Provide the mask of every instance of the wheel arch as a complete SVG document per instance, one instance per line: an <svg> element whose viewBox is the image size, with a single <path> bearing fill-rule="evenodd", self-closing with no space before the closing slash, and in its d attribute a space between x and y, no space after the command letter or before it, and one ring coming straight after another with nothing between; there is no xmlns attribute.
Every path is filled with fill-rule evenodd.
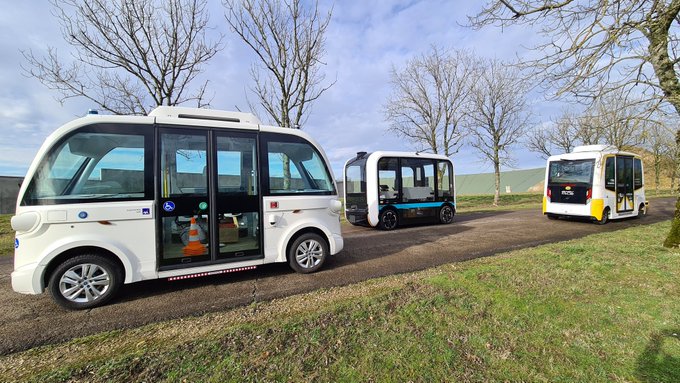
<svg viewBox="0 0 680 383"><path fill-rule="evenodd" d="M301 236L307 233L312 233L320 235L325 241L330 251L331 242L329 237L324 231L317 227L308 226L302 228L298 230L292 235L290 237L287 241L285 248L285 260L289 262L289 256L291 247L295 240Z"/></svg>
<svg viewBox="0 0 680 383"><path fill-rule="evenodd" d="M124 282L129 274L126 266L116 254L109 250L98 246L78 246L66 250L52 258L46 266L42 274L41 279L42 288L46 288L51 275L58 266L65 261L76 256L84 254L97 254L103 256L112 261L116 264L122 274L122 279Z"/></svg>

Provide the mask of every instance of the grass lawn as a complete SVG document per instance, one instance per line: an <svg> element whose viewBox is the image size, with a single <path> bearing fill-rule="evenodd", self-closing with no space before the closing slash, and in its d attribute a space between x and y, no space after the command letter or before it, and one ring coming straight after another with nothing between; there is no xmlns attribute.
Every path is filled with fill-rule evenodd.
<svg viewBox="0 0 680 383"><path fill-rule="evenodd" d="M0 357L0 376L7 381L167 381L171 382L316 381L430 382L435 381L655 382L680 382L680 251L663 248L661 243L670 226L669 221L514 252L468 262L452 264L416 273L381 278L354 285L309 293L223 312L149 325L141 328L99 334L65 343Z"/></svg>
<svg viewBox="0 0 680 383"><path fill-rule="evenodd" d="M9 256L13 255L14 249L14 236L15 234L10 225L11 214L2 214L0 217L0 256Z"/></svg>

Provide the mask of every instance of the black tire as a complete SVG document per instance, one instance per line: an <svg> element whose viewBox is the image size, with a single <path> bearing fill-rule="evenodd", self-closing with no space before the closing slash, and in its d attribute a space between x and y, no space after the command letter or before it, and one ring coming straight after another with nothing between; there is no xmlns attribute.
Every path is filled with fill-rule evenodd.
<svg viewBox="0 0 680 383"><path fill-rule="evenodd" d="M104 305L116 295L123 281L123 273L120 267L113 261L99 254L83 254L68 259L57 266L50 276L48 283L48 288L55 302L64 308L77 310L88 309Z"/></svg>
<svg viewBox="0 0 680 383"><path fill-rule="evenodd" d="M444 224L448 224L452 223L454 218L455 212L451 205L445 205L440 208L439 215L439 219L440 223Z"/></svg>
<svg viewBox="0 0 680 383"><path fill-rule="evenodd" d="M644 203L639 205L638 213L637 217L639 218L647 214L647 208Z"/></svg>
<svg viewBox="0 0 680 383"><path fill-rule="evenodd" d="M555 220L559 219L559 216L558 216L554 214L547 214L547 218L551 220Z"/></svg>
<svg viewBox="0 0 680 383"><path fill-rule="evenodd" d="M608 206L607 208L605 208L603 212L602 217L600 220L595 220L594 222L599 225L603 225L607 223L609 220L610 210Z"/></svg>
<svg viewBox="0 0 680 383"><path fill-rule="evenodd" d="M379 228L386 231L393 230L397 228L399 223L398 220L398 215L395 209L387 208L382 211L379 216Z"/></svg>
<svg viewBox="0 0 680 383"><path fill-rule="evenodd" d="M328 256L329 252L329 247L327 241L321 236L315 233L305 233L295 239L289 248L288 253L288 258L289 266L296 272L305 274L315 272L320 269Z"/></svg>

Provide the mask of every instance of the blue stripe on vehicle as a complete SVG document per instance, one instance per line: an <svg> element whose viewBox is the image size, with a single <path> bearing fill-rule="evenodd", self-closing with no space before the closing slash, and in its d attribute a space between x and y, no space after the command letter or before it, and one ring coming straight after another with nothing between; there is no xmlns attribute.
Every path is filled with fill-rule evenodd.
<svg viewBox="0 0 680 383"><path fill-rule="evenodd" d="M423 208L427 208L440 207L446 203L444 202L426 202L424 203L410 203L398 204L380 205L378 210L382 210L385 206L391 206L398 209L406 209ZM455 206L455 204L451 202L447 202L450 204Z"/></svg>

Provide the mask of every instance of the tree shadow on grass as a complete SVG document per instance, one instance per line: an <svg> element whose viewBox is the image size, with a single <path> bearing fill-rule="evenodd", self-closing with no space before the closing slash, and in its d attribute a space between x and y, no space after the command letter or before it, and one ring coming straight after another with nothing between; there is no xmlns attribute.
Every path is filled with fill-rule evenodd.
<svg viewBox="0 0 680 383"><path fill-rule="evenodd" d="M636 377L643 382L680 382L680 328L661 331L652 335L648 344L642 354L638 357L636 371Z"/></svg>

